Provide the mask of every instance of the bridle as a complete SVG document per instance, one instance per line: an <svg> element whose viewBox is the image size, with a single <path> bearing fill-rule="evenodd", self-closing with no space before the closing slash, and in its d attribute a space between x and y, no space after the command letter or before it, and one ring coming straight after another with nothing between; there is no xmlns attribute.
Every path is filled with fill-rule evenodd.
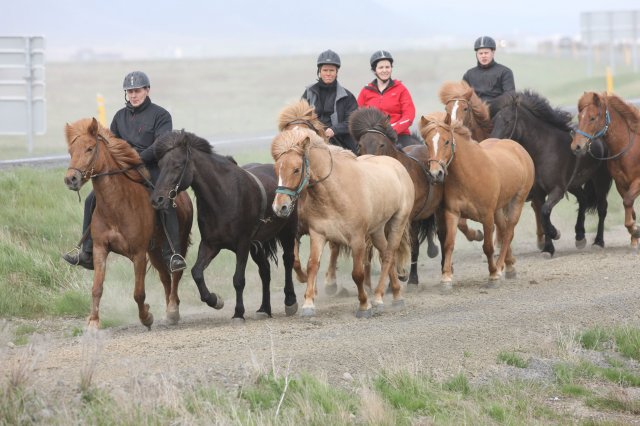
<svg viewBox="0 0 640 426"><path fill-rule="evenodd" d="M307 153L303 154L302 176L300 181L296 188L294 188L283 186L279 186L275 189L276 194L281 194L288 195L294 204L300 196L305 187L310 187L318 184L324 181L331 175L333 168L333 157L330 150L326 149L329 153L331 163L330 164L330 169L326 176L317 180L312 180L310 176L310 168ZM292 150L289 150L282 153L278 158L278 159L288 152Z"/></svg>
<svg viewBox="0 0 640 426"><path fill-rule="evenodd" d="M190 161L191 153L191 147L187 143L186 148L186 158L181 171L180 176L177 183L173 188L168 191L167 198L171 201L173 209L177 207L175 200L179 192L179 188L181 187L188 165ZM176 146L166 151L165 154L174 149L179 148Z"/></svg>
<svg viewBox="0 0 640 426"><path fill-rule="evenodd" d="M577 133L587 138L586 149L590 156L597 160L610 160L618 158L628 152L635 140L635 134L633 139L631 135L632 132L631 127L628 122L624 121L627 125L629 133L629 141L624 149L618 153L607 157L598 157L591 151L592 141L593 139L597 139L605 136L609 129L611 122L608 106L605 106L605 119L604 126L593 135L585 132L577 128L571 131L573 134ZM600 116L600 108L598 111L598 116Z"/></svg>
<svg viewBox="0 0 640 426"><path fill-rule="evenodd" d="M445 176L445 178L448 173L448 168L455 156L455 142L454 133L452 129L450 130L451 136L451 156L447 162L445 163L444 161L440 160L431 159L427 160L427 165L430 169L430 164L433 162L437 163L444 171Z"/></svg>
<svg viewBox="0 0 640 426"><path fill-rule="evenodd" d="M449 99L446 103L446 105L448 105L452 102L456 101L460 102L464 102L467 106L467 110L465 114L465 116L470 117L471 115L471 106L469 101L465 98L451 98L453 99Z"/></svg>

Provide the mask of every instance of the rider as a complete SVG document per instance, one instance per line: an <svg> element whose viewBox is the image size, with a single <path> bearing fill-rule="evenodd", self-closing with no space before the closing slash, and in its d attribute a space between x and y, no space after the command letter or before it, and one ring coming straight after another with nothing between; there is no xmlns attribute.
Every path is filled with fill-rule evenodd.
<svg viewBox="0 0 640 426"><path fill-rule="evenodd" d="M339 55L331 50L326 50L319 55L317 61L317 82L308 86L302 96L310 105L314 107L320 121L327 126L325 131L330 143L351 150L355 153L357 148L349 132L348 123L349 115L359 107L353 94L338 83L337 78L341 62Z"/></svg>
<svg viewBox="0 0 640 426"><path fill-rule="evenodd" d="M482 36L475 41L474 48L478 62L476 67L471 68L464 74L463 78L474 90L477 95L484 101L489 103L505 92L515 92L515 87L514 78L512 70L505 66L495 62L494 58L496 47L496 43L493 38L486 36Z"/></svg>
<svg viewBox="0 0 640 426"><path fill-rule="evenodd" d="M371 69L376 78L362 89L357 100L359 107L373 107L377 108L390 117L390 124L398 135L398 144L403 147L417 143L416 139L411 136L409 129L415 117L415 107L411 95L402 82L391 78L394 59L388 51L380 50L373 53L370 59Z"/></svg>
<svg viewBox="0 0 640 426"><path fill-rule="evenodd" d="M155 182L160 174L155 155L153 144L158 136L172 130L172 118L169 112L163 108L151 102L149 95L150 89L150 80L144 72L134 70L125 76L123 86L126 104L124 108L120 109L113 118L110 128L115 137L126 140L139 154L151 176L151 181ZM186 262L180 254L180 243L177 213L174 207L170 206L165 210L158 211L158 215L162 224L167 237L162 246L162 254L170 271L178 271L186 268ZM92 214L95 207L95 196L92 190L85 200L83 231L87 236L84 240L80 251L70 252L63 256L64 260L73 265L79 265L89 269L93 269L93 243L90 232L90 226Z"/></svg>

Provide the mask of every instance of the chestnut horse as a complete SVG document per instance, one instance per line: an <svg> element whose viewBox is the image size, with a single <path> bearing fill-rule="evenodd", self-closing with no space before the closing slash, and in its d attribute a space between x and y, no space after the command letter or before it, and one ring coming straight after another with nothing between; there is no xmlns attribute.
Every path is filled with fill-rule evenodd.
<svg viewBox="0 0 640 426"><path fill-rule="evenodd" d="M320 259L325 242L329 241L350 246L353 262L352 277L358 289L359 306L356 317L369 317L373 313L364 288L366 242L368 238L381 255L381 272L373 303L376 313L383 310L383 295L386 277L390 277L394 306L404 305L395 266L403 267L409 258L409 217L413 206L414 190L412 181L406 170L397 160L384 156L368 156L356 157L351 151L326 144L323 138L310 129L297 127L277 134L272 143L271 151L279 184L272 207L277 216L286 217L294 211L298 200L298 213L302 221L307 224L310 237L310 252L307 269L308 277L302 316L315 316L314 298L316 294L315 286Z"/></svg>
<svg viewBox="0 0 640 426"><path fill-rule="evenodd" d="M442 284L450 287L452 280L452 254L455 241L456 227L460 217L475 220L483 225L484 233L483 249L488 261L490 285L499 279L506 264L506 278L515 277L514 258L511 248L511 241L525 201L534 181L534 166L531 158L524 148L514 141L507 139L487 139L480 143L473 141L469 130L458 119L452 122L448 114L443 122L432 116L422 117L420 127L421 134L430 151L429 171L434 182L444 184L443 202L438 215L438 231L443 252ZM495 224L500 241L500 251L497 262L494 258L493 230Z"/></svg>
<svg viewBox="0 0 640 426"><path fill-rule="evenodd" d="M432 258L438 255L438 247L433 243L434 220L433 216L442 198L442 186L431 186L426 165L428 161L428 149L424 144L407 146L402 151L394 144L397 136L386 115L376 108L361 108L351 114L349 121L350 131L358 146L359 155L386 155L396 159L406 168L413 182L415 190L414 206L410 216L411 224L411 266L408 284L418 284L417 263L419 255L419 246L426 238L428 242L428 255ZM478 233L474 231L469 231L465 224L461 229L470 241L478 239Z"/></svg>
<svg viewBox="0 0 640 426"><path fill-rule="evenodd" d="M473 140L480 141L490 137L493 125L491 120L489 106L477 96L473 88L466 81L462 80L445 82L441 87L439 94L440 100L444 104L446 112L451 116L451 120L461 120L465 126L469 128Z"/></svg>
<svg viewBox="0 0 640 426"><path fill-rule="evenodd" d="M86 118L66 125L65 130L70 161L64 180L69 189L77 191L91 178L97 204L91 220L91 234L93 238L93 254L94 268L91 313L88 320L89 327L96 328L100 327L99 308L106 271L106 261L109 253L113 252L129 258L134 264L135 279L134 298L137 304L141 323L150 328L153 322L153 317L145 300L145 278L147 267L147 255L158 272L165 291L167 319L173 324L179 320L179 308L178 285L183 271L170 273L161 253L162 243L166 237L161 226L156 226L156 214L149 199L149 192L145 185L150 179L137 152L125 141L114 137L109 130L100 125L95 118ZM189 242L193 213L191 201L186 193L176 199L182 251L181 255L185 256Z"/></svg>
<svg viewBox="0 0 640 426"><path fill-rule="evenodd" d="M578 155L583 156L588 154L601 160L607 160L607 166L614 180L618 191L622 198L625 214L624 224L630 235L631 247L637 248L640 231L636 223L636 216L633 206L635 200L640 193L640 144L636 143L640 130L640 110L613 94L585 92L578 101L578 126L571 145L572 150ZM604 139L608 150L607 156L600 156L593 153L592 142L599 138Z"/></svg>

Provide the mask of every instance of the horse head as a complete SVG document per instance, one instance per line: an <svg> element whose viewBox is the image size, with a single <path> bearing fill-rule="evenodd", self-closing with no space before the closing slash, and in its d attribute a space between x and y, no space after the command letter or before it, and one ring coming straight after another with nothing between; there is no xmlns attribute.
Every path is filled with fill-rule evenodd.
<svg viewBox="0 0 640 426"><path fill-rule="evenodd" d="M440 100L444 104L446 112L450 115L452 120L462 120L467 126L470 125L473 118L472 102L472 98L475 94L474 90L466 81L462 80L460 81L455 81L445 82L442 86L439 93ZM481 102L479 98L476 97L478 102Z"/></svg>
<svg viewBox="0 0 640 426"><path fill-rule="evenodd" d="M158 138L154 144L160 175L155 183L151 198L151 205L158 210L166 209L170 202L175 204L175 199L178 193L187 189L191 184L193 180L194 169L192 157L196 151L202 151L211 155L212 149L208 142L192 133L181 130L168 132Z"/></svg>
<svg viewBox="0 0 640 426"><path fill-rule="evenodd" d="M102 133L107 133L106 129L102 128L95 118L85 118L65 126L65 132L70 158L70 162L64 178L65 185L71 190L78 191L89 179L95 175L96 171L102 169L100 149L100 146L108 144L108 140Z"/></svg>
<svg viewBox="0 0 640 426"><path fill-rule="evenodd" d="M594 92L584 92L578 102L578 123L573 135L571 146L572 151L579 156L585 155L590 149L592 142L604 136L608 130L610 123L610 117L605 96Z"/></svg>
<svg viewBox="0 0 640 426"><path fill-rule="evenodd" d="M518 100L518 96L516 93L508 92L495 99L491 106L491 115L493 123L493 129L490 137L502 139L518 139L517 135L518 117L518 109L520 106Z"/></svg>
<svg viewBox="0 0 640 426"><path fill-rule="evenodd" d="M426 116L422 116L420 122L420 133L429 151L428 172L433 183L443 183L447 174L448 168L455 156L456 142L454 135L458 129L464 125L458 120L451 120L451 116L446 113L433 113Z"/></svg>
<svg viewBox="0 0 640 426"><path fill-rule="evenodd" d="M285 107L280 113L278 119L278 127L279 131L290 129L297 126L300 126L308 128L316 133L323 138L326 138L325 131L325 126L319 119L315 111L315 108L309 104L306 100L302 99Z"/></svg>
<svg viewBox="0 0 640 426"><path fill-rule="evenodd" d="M349 122L349 129L351 134L358 145L358 154L362 155L366 154L379 155L397 156L397 149L395 145L397 141L397 134L390 124L389 117L376 108L362 108L355 111L350 115Z"/></svg>

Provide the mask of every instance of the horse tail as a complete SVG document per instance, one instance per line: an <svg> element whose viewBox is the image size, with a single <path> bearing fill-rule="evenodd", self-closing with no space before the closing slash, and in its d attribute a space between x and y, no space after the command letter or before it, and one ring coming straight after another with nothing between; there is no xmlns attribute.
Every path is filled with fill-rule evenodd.
<svg viewBox="0 0 640 426"><path fill-rule="evenodd" d="M408 221L404 228L399 247L396 251L396 259L395 257L396 270L399 276L403 277L408 275L407 271L411 261L411 223L412 222Z"/></svg>
<svg viewBox="0 0 640 426"><path fill-rule="evenodd" d="M277 251L277 238L273 238L262 242L253 241L252 244L258 250L262 250L267 258L268 259L273 262L277 265L278 264Z"/></svg>
<svg viewBox="0 0 640 426"><path fill-rule="evenodd" d="M435 234L436 230L435 220L435 216L431 215L426 219L422 219L413 223L417 224L418 228L418 233L417 240L419 246L427 239L429 235Z"/></svg>

